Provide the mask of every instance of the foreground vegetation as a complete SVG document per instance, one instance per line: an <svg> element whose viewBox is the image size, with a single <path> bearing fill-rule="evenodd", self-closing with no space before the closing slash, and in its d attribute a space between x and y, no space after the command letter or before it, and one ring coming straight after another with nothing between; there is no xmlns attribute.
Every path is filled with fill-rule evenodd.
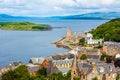
<svg viewBox="0 0 120 80"><path fill-rule="evenodd" d="M20 66L13 70L11 70L7 72L2 75L2 80L71 80L71 71L67 71L69 72L65 75L61 75L63 74L61 72L49 74L47 74L47 69L43 67L44 68L42 68L37 71L35 77L34 75L30 75L29 71L28 70L27 66L23 65L20 65Z"/></svg>
<svg viewBox="0 0 120 80"><path fill-rule="evenodd" d="M116 18L118 19L112 19L112 20L101 25L97 27L97 28L90 31L93 35L95 38L104 38L105 41L113 41L120 42L120 18Z"/></svg>
<svg viewBox="0 0 120 80"><path fill-rule="evenodd" d="M42 24L36 24L28 22L0 22L0 27L1 29L10 30L49 30L52 28L48 25Z"/></svg>

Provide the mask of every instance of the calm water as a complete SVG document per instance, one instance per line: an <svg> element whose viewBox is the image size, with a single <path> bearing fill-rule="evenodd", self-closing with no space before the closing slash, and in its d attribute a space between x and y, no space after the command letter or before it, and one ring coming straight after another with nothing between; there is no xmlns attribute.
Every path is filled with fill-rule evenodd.
<svg viewBox="0 0 120 80"><path fill-rule="evenodd" d="M63 27L61 28L57 28L50 31L12 31L0 30L0 66L4 66L8 65L11 61L16 61L21 60L25 63L27 63L30 58L33 57L48 56L55 53L59 52L63 52L67 51L67 50L55 47L55 45L51 44L53 41L57 41L61 37L65 35L66 31L67 27L68 28L72 29L73 32L82 32L87 31L93 28L97 28L95 27L97 26L107 21L108 20L28 20L28 21L37 23L48 24L52 26L53 27ZM20 20L15 20L18 21Z"/></svg>

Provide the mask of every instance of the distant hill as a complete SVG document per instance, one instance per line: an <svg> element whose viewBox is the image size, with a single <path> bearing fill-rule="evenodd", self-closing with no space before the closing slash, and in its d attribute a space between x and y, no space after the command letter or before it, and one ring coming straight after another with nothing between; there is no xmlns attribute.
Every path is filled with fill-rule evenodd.
<svg viewBox="0 0 120 80"><path fill-rule="evenodd" d="M120 12L96 12L92 13L88 13L84 14L72 15L62 16L58 16L44 17L32 17L18 16L13 16L5 14L0 14L0 20L1 18L4 19L9 18L13 19L11 18L22 19L109 19L120 18Z"/></svg>
<svg viewBox="0 0 120 80"><path fill-rule="evenodd" d="M15 16L4 14L0 14L0 22L5 22L3 21L7 22L5 21L10 22L23 22L23 21L27 22L28 20L28 22L32 20L34 20L43 19L39 17L32 17L20 16Z"/></svg>
<svg viewBox="0 0 120 80"><path fill-rule="evenodd" d="M111 41L120 42L120 18L115 18L117 19L113 19L108 22L107 22L103 24L102 24L95 29L91 30L90 33L92 33L95 38L104 38L105 41Z"/></svg>
<svg viewBox="0 0 120 80"><path fill-rule="evenodd" d="M120 12L96 12L94 13L80 14L76 15L62 16L54 16L51 18L55 18L66 19L109 19L120 18Z"/></svg>
<svg viewBox="0 0 120 80"><path fill-rule="evenodd" d="M5 14L0 14L0 18L13 18L13 16Z"/></svg>
<svg viewBox="0 0 120 80"><path fill-rule="evenodd" d="M18 16L14 16L5 14L0 14L0 18L30 18L28 17Z"/></svg>

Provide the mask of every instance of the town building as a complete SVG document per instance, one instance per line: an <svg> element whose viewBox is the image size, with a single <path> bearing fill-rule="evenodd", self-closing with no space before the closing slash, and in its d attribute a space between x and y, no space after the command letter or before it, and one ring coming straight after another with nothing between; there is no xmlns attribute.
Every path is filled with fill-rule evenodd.
<svg viewBox="0 0 120 80"><path fill-rule="evenodd" d="M45 59L44 57L40 57L38 58L31 58L29 61L29 63L36 65L38 65L42 64Z"/></svg>
<svg viewBox="0 0 120 80"><path fill-rule="evenodd" d="M91 33L87 33L86 38L86 43L89 45L99 45L97 44L102 45L103 43L103 39L93 39L93 35Z"/></svg>
<svg viewBox="0 0 120 80"><path fill-rule="evenodd" d="M82 80L92 80L92 78L97 77L98 79L99 80L116 80L117 73L115 67L113 63L109 63L101 62L93 63L95 62L90 63L86 61L87 62L78 62L78 66L79 74L80 75Z"/></svg>
<svg viewBox="0 0 120 80"><path fill-rule="evenodd" d="M21 61L14 61L16 62L12 62L8 65L10 66L12 70L18 67L18 66L23 64L23 62Z"/></svg>
<svg viewBox="0 0 120 80"><path fill-rule="evenodd" d="M70 41L71 39L72 31L69 29L67 29L66 36L66 41Z"/></svg>
<svg viewBox="0 0 120 80"><path fill-rule="evenodd" d="M115 58L118 59L120 59L120 53L116 53L118 54L115 54Z"/></svg>
<svg viewBox="0 0 120 80"><path fill-rule="evenodd" d="M82 38L85 38L87 36L83 33L76 33L76 32L72 34L72 31L69 29L67 29L66 34L65 41L72 43L70 44L75 44L80 42L78 41Z"/></svg>
<svg viewBox="0 0 120 80"><path fill-rule="evenodd" d="M73 60L74 59L69 59L67 58L63 60L54 60L52 61L53 65L57 67L58 68L71 68Z"/></svg>
<svg viewBox="0 0 120 80"><path fill-rule="evenodd" d="M116 42L104 42L103 51L104 52L110 55L115 55L116 53L120 53L120 43Z"/></svg>

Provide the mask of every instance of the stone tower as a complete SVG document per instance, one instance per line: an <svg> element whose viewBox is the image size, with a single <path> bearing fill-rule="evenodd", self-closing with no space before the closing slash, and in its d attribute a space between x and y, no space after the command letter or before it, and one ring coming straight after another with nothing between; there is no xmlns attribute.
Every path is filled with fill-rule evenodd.
<svg viewBox="0 0 120 80"><path fill-rule="evenodd" d="M66 41L70 41L71 37L71 33L72 34L70 29L67 29L66 34Z"/></svg>

